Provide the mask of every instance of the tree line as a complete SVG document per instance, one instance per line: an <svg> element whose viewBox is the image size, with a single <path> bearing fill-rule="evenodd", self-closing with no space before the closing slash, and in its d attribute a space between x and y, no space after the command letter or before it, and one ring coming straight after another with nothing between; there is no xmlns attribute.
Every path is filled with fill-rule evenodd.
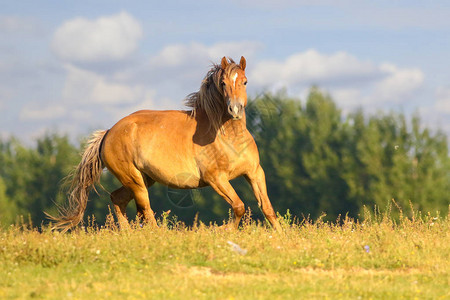
<svg viewBox="0 0 450 300"><path fill-rule="evenodd" d="M300 218L304 216L315 218L325 212L330 220L345 215L356 218L360 217L364 207L385 207L392 199L403 208L407 208L412 204L415 209L425 212L440 211L446 215L450 202L450 160L446 135L439 131L435 132L423 126L418 115L408 118L403 113L381 112L368 116L361 110L344 115L330 96L313 87L304 102L289 97L283 92L273 94L267 93L250 100L246 111L248 128L256 140L260 153L261 163L265 171L269 196L276 211L283 214L287 211ZM79 162L83 144L73 145L68 136L50 133L38 139L34 147L27 147L14 137L0 142L0 224L4 226L16 222L22 215L36 226L47 222L44 211L56 214L56 205L65 203L64 179ZM191 190L176 190L156 184L150 190L151 205L157 216L169 211L179 219L189 224L196 218L206 223L213 222L219 223L228 218L229 206L210 188ZM109 193L121 185L109 172L104 172L97 194L92 192L86 213L100 223L104 222L110 208ZM235 179L232 184L245 203L249 206L255 218L262 218L251 190L244 179ZM129 205L129 216L134 217L136 209L133 205Z"/></svg>

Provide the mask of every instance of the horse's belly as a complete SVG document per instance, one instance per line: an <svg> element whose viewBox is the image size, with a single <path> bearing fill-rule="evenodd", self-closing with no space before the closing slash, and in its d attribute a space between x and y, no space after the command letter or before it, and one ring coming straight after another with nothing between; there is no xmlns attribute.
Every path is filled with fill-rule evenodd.
<svg viewBox="0 0 450 300"><path fill-rule="evenodd" d="M163 164L162 160L155 159L155 162L149 162L143 166L143 171L150 177L154 180L160 183L171 187L184 189L189 188L196 188L204 185L201 179L200 174L197 167L194 163L189 163L189 161L185 161L181 162L174 159L165 159Z"/></svg>

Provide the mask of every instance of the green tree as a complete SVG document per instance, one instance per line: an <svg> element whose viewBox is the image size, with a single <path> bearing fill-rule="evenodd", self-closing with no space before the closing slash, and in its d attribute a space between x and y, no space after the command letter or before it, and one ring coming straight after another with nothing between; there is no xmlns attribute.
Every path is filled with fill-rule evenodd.
<svg viewBox="0 0 450 300"><path fill-rule="evenodd" d="M0 176L0 226L11 224L15 221L15 216L19 215L18 214L18 209L14 202L10 200L6 193L6 186L2 178Z"/></svg>
<svg viewBox="0 0 450 300"><path fill-rule="evenodd" d="M434 135L430 134L429 129L421 129L420 121L417 116L412 118L409 125L404 115L395 113L377 115L370 117L366 123L361 111L349 117L353 122L351 147L347 156L347 164L351 166L345 177L350 187L349 196L362 205L385 207L387 202L393 199L403 208L409 207L410 202L414 204L416 209L428 211L433 210L445 210L448 205L449 177L448 168L449 160L446 136L439 132Z"/></svg>
<svg viewBox="0 0 450 300"><path fill-rule="evenodd" d="M63 195L59 192L62 179L69 173L76 161L76 148L69 143L67 136L59 136L55 134L47 134L42 138L38 139L36 148L28 148L23 146L20 142L13 138L6 143L2 143L1 152L1 162L3 167L0 172L0 176L3 180L5 188L5 198L10 208L9 218L7 222L11 222L17 218L12 214L28 216L29 215L33 223L38 225L45 220L44 211L55 211L55 202L62 202Z"/></svg>

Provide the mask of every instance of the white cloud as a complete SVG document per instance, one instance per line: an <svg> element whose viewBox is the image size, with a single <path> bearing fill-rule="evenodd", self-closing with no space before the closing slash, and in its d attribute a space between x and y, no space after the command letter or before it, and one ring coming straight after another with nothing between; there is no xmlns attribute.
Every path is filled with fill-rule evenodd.
<svg viewBox="0 0 450 300"><path fill-rule="evenodd" d="M199 43L181 44L169 45L164 48L154 57L150 59L151 66L164 67L176 67L188 65L193 66L200 64L219 63L221 58L225 56L235 59L238 62L241 56L252 57L256 51L262 48L262 44L257 42L247 41L242 41L240 42L223 42L214 44L209 46Z"/></svg>
<svg viewBox="0 0 450 300"><path fill-rule="evenodd" d="M322 54L313 49L303 52L294 54L288 57L283 61L265 61L261 62L256 66L251 75L253 81L260 86L276 86L278 87L299 84L304 84L308 85L326 83L337 83L352 80L372 79L379 76L379 71L373 63L359 60L355 57L344 52L339 52L335 54L329 55Z"/></svg>
<svg viewBox="0 0 450 300"><path fill-rule="evenodd" d="M55 53L62 59L73 62L117 61L125 58L136 50L139 41L143 35L142 28L138 21L126 12L122 12L116 15L105 17L101 17L95 20L90 20L83 18L77 18L66 22L59 27L56 31L53 38L52 47Z"/></svg>
<svg viewBox="0 0 450 300"><path fill-rule="evenodd" d="M140 85L131 85L118 82L113 82L102 76L93 72L78 68L72 65L66 65L67 76L62 93L63 99L68 102L77 103L95 103L109 105L129 103L134 103L143 99L149 92L146 88Z"/></svg>
<svg viewBox="0 0 450 300"><path fill-rule="evenodd" d="M317 85L329 91L339 104L345 108L352 108L364 105L375 107L388 103L402 103L408 101L413 92L421 86L424 80L424 75L419 68L400 68L392 64L376 64L372 62L360 60L356 57L345 52L339 52L329 55L324 54L313 49L294 54L281 61L272 60L259 62L249 76L251 84L255 84L259 88L274 90L287 87L288 91L301 91L312 85Z"/></svg>
<svg viewBox="0 0 450 300"><path fill-rule="evenodd" d="M382 101L392 101L397 102L407 101L406 97L410 96L412 92L416 90L424 82L424 75L420 69L416 68L408 68L402 69L392 64L382 64L379 68L386 76L380 81L376 83L375 95Z"/></svg>

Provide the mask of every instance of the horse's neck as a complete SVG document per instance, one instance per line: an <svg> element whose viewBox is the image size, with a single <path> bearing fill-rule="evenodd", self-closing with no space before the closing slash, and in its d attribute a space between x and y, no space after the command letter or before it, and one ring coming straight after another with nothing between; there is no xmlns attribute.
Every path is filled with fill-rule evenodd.
<svg viewBox="0 0 450 300"><path fill-rule="evenodd" d="M243 133L247 131L245 113L244 114L241 120L233 120L232 118L226 117L224 121L223 126L225 136L230 135L238 135Z"/></svg>
<svg viewBox="0 0 450 300"><path fill-rule="evenodd" d="M233 120L227 113L223 115L222 120L222 126L216 131L211 127L208 118L206 114L203 110L198 110L195 114L195 118L197 122L197 128L196 135L205 137L208 136L213 140L218 136L221 136L226 139L231 138L238 135L239 136L244 134L247 132L245 111L241 120ZM206 129L206 132L202 131Z"/></svg>

